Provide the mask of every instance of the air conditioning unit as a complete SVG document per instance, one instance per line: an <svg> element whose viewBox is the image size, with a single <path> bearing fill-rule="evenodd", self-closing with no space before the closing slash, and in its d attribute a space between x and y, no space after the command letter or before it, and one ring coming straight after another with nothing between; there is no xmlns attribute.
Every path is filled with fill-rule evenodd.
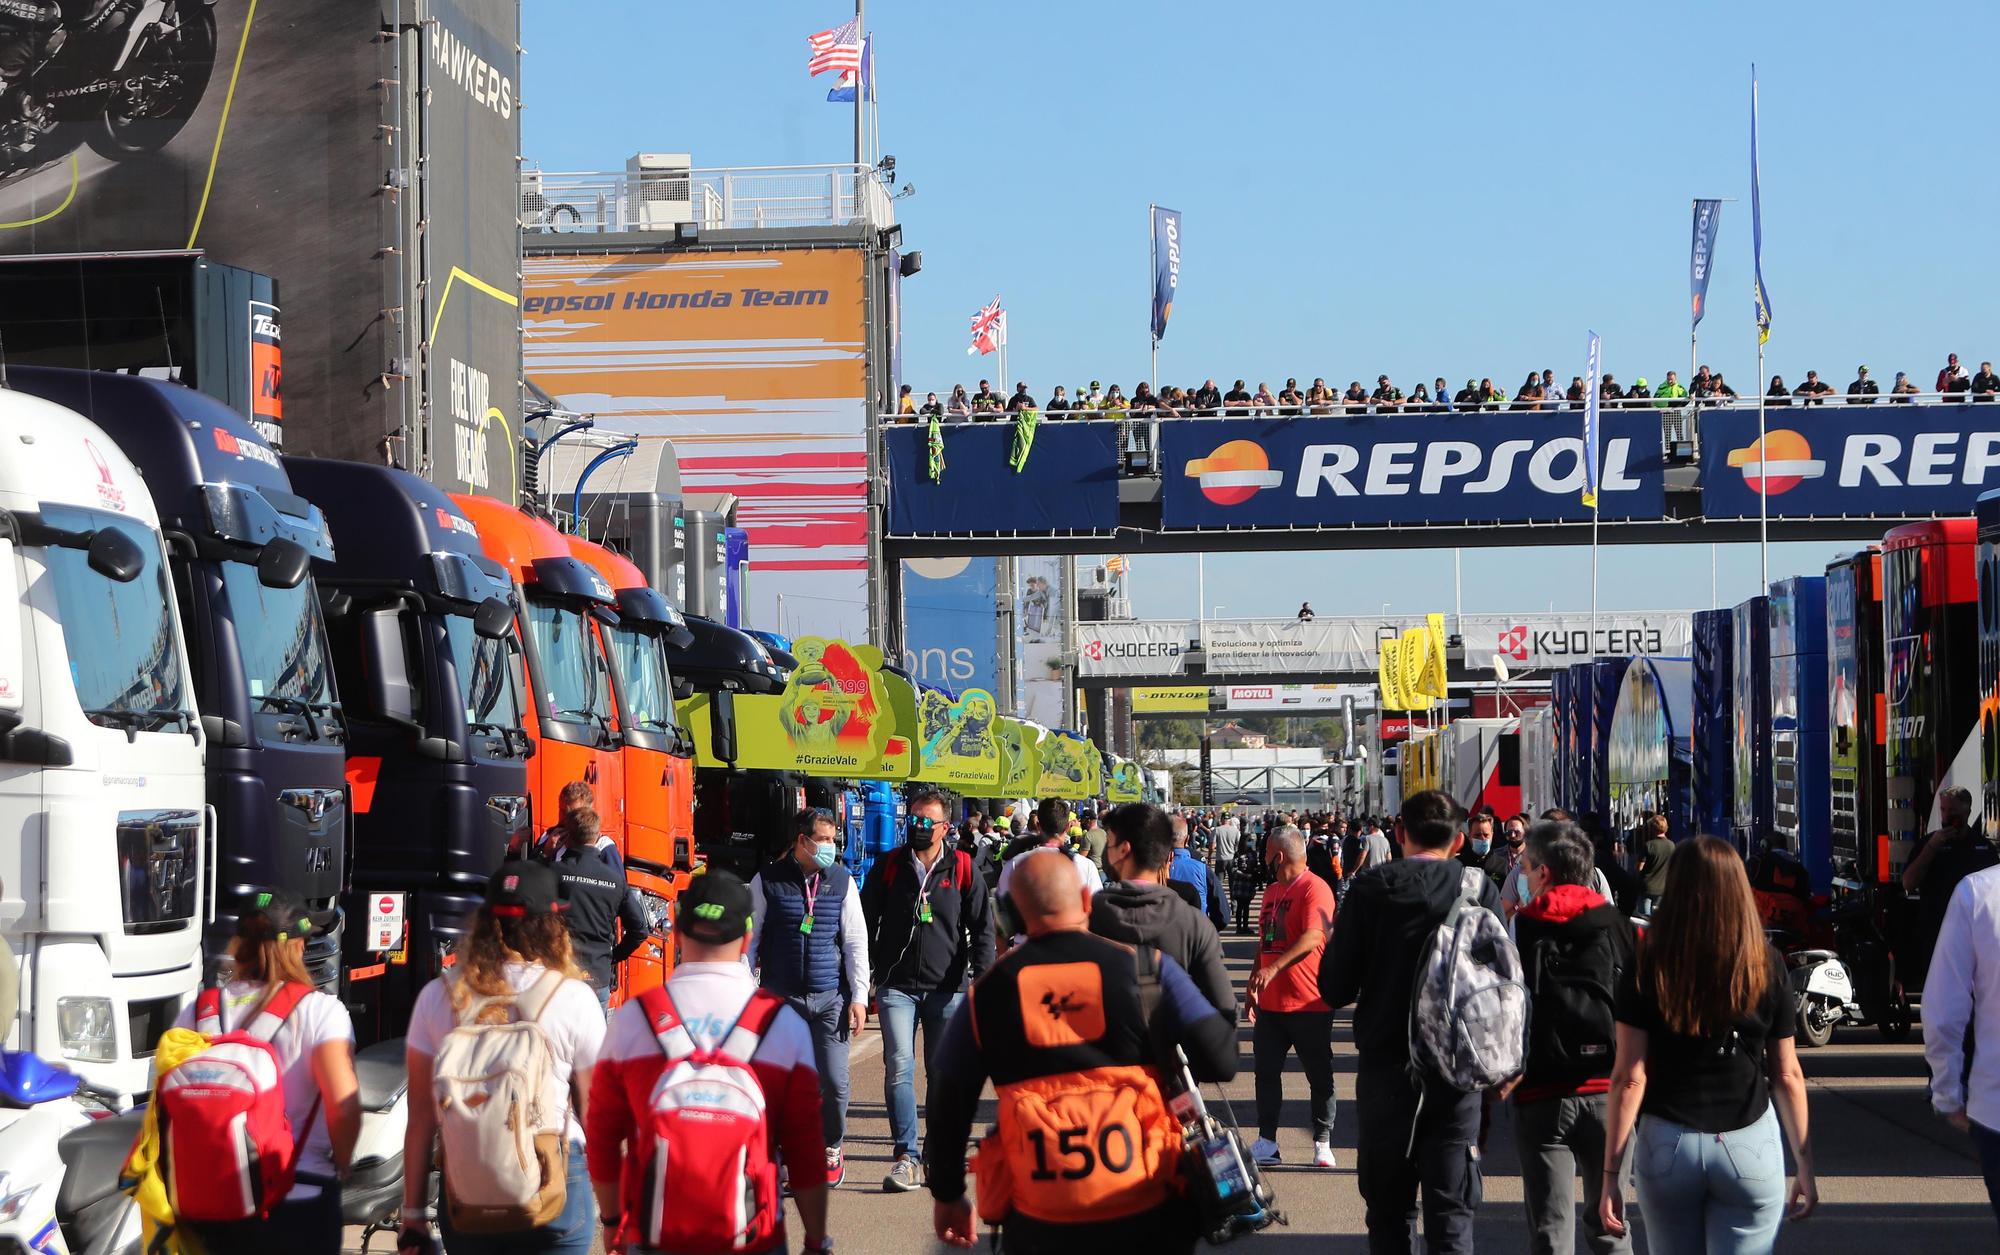
<svg viewBox="0 0 2000 1255"><path fill-rule="evenodd" d="M640 153L627 160L626 221L628 229L646 231L671 230L680 224L694 221L691 193L691 153Z"/></svg>

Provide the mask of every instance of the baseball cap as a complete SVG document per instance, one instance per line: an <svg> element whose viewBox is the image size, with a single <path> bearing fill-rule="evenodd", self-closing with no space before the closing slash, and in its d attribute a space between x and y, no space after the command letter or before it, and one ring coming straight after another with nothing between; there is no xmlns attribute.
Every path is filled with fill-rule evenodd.
<svg viewBox="0 0 2000 1255"><path fill-rule="evenodd" d="M748 887L735 875L727 871L712 868L693 877L691 884L680 896L676 923L682 934L704 944L723 945L743 937L750 929L753 907Z"/></svg>
<svg viewBox="0 0 2000 1255"><path fill-rule="evenodd" d="M299 896L283 890L264 890L253 895L250 908L239 914L235 935L249 939L261 939L268 936L280 941L307 938L319 932L329 931L332 921L332 912L312 912ZM271 929L267 934L259 924L267 920Z"/></svg>
<svg viewBox="0 0 2000 1255"><path fill-rule="evenodd" d="M552 867L538 862L513 860L502 863L490 878L486 891L486 904L494 915L517 918L530 915L545 915L567 909L562 882Z"/></svg>

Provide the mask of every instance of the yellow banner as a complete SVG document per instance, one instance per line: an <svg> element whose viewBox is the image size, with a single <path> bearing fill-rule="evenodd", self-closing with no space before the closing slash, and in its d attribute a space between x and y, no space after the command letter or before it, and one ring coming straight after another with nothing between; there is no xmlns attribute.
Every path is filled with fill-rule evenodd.
<svg viewBox="0 0 2000 1255"><path fill-rule="evenodd" d="M994 734L997 710L993 695L985 689L968 689L955 700L943 692L926 688L917 693L917 743L920 760L915 779L940 784L973 796L991 796L997 793L1002 782L1001 748Z"/></svg>
<svg viewBox="0 0 2000 1255"><path fill-rule="evenodd" d="M1039 745L1041 729L1037 726L1018 719L1002 716L996 729L1003 769L1002 797L1025 797L1036 793L1040 778Z"/></svg>
<svg viewBox="0 0 2000 1255"><path fill-rule="evenodd" d="M1204 686L1179 686L1175 687L1148 687L1131 689L1132 709L1134 714L1153 714L1176 713L1204 714L1209 711L1209 689Z"/></svg>
<svg viewBox="0 0 2000 1255"><path fill-rule="evenodd" d="M1409 710L1428 709L1432 702L1422 686L1427 666L1429 644L1427 632L1422 628L1411 628L1403 634L1399 660L1401 666L1400 681Z"/></svg>
<svg viewBox="0 0 2000 1255"><path fill-rule="evenodd" d="M908 739L897 732L894 704L879 648L807 636L794 641L793 652L799 663L782 694L735 696L738 768L798 771L808 775L868 779L892 778L909 770L897 760L908 756Z"/></svg>
<svg viewBox="0 0 2000 1255"><path fill-rule="evenodd" d="M1143 797L1143 780L1139 764L1129 759L1112 756L1108 759L1110 765L1106 783L1106 795L1109 802L1118 803L1139 802Z"/></svg>
<svg viewBox="0 0 2000 1255"><path fill-rule="evenodd" d="M1446 651L1447 641L1444 616L1439 612L1427 615L1426 628L1428 646L1424 676L1421 691L1438 700L1448 697L1448 684L1446 666Z"/></svg>
<svg viewBox="0 0 2000 1255"><path fill-rule="evenodd" d="M1036 796L1077 800L1094 797L1097 792L1093 759L1095 747L1085 739L1070 732L1047 730L1040 746L1040 778Z"/></svg>
<svg viewBox="0 0 2000 1255"><path fill-rule="evenodd" d="M1378 642L1378 677L1381 694L1381 705L1386 710L1407 710L1409 706L1401 687L1401 643L1398 638L1386 637Z"/></svg>

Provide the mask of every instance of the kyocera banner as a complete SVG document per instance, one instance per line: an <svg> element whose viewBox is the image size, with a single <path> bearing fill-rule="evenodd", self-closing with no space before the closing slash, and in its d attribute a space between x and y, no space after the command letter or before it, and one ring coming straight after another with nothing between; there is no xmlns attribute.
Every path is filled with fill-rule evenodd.
<svg viewBox="0 0 2000 1255"><path fill-rule="evenodd" d="M1258 526L1303 528L1458 522L1585 521L1592 513L1580 500L1585 483L1581 413L1498 413L1171 421L1161 424L1164 527L1173 530ZM1604 416L1600 517L1621 520L1660 518L1665 504L1658 418L1649 412Z"/></svg>
<svg viewBox="0 0 2000 1255"><path fill-rule="evenodd" d="M1201 624L1201 640L1206 656L1206 670L1210 675L1239 674L1347 672L1372 675L1377 671L1379 633L1400 634L1411 627L1422 627L1421 621L1321 620L1212 621Z"/></svg>
<svg viewBox="0 0 2000 1255"><path fill-rule="evenodd" d="M1701 417L1703 511L1710 518L1757 518L1761 488L1771 517L1916 516L1972 512L1978 494L2000 484L2000 404L1906 406L1877 404L1868 406L1768 409L1761 444L1755 411L1705 411Z"/></svg>
<svg viewBox="0 0 2000 1255"><path fill-rule="evenodd" d="M1192 622L1185 620L1154 622L1087 622L1074 625L1078 677L1179 675L1183 672L1189 647L1194 636Z"/></svg>
<svg viewBox="0 0 2000 1255"><path fill-rule="evenodd" d="M1590 615L1552 616L1463 615L1458 618L1458 630L1464 642L1463 654L1466 665L1475 671L1489 667L1494 656L1503 657L1512 669L1560 667L1602 656L1645 655L1660 657L1689 656L1692 646L1692 618L1689 612L1598 614L1594 629Z"/></svg>

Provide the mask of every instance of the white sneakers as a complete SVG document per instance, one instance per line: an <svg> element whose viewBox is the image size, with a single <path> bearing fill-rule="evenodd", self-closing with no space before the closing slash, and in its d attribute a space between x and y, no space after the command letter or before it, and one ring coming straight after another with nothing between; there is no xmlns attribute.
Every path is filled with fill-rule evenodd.
<svg viewBox="0 0 2000 1255"><path fill-rule="evenodd" d="M1323 1142L1316 1142L1314 1146L1314 1156L1313 1163L1315 1167L1332 1170L1337 1166L1334 1153L1329 1143Z"/></svg>

